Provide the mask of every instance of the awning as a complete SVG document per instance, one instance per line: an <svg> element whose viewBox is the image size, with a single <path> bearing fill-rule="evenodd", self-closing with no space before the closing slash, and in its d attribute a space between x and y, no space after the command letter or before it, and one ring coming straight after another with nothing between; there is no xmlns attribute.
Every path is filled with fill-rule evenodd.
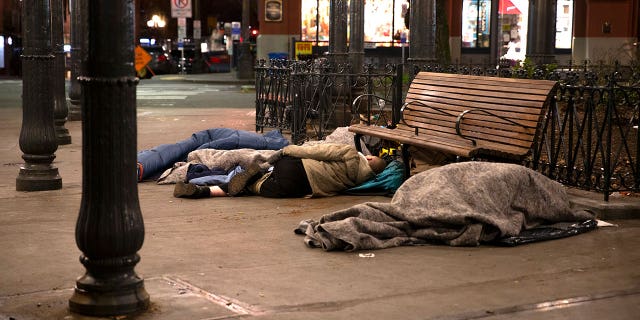
<svg viewBox="0 0 640 320"><path fill-rule="evenodd" d="M499 3L499 8L498 13L501 14L521 14L521 11L513 4L511 0L500 0Z"/></svg>

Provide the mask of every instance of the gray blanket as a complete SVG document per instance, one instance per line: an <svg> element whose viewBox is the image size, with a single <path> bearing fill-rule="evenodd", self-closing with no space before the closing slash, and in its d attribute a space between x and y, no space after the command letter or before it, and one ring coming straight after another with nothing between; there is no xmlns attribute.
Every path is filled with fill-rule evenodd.
<svg viewBox="0 0 640 320"><path fill-rule="evenodd" d="M305 243L311 247L320 247L326 250L355 250L378 249L404 245L418 245L430 243L442 243L454 246L473 246L504 237L518 235L521 230L558 222L584 221L595 218L591 212L571 209L565 189L562 185L532 170L520 165L482 162L465 162L443 166L416 174L402 184L389 203L368 202L322 216L319 221L309 220L301 222L295 232L305 234Z"/></svg>
<svg viewBox="0 0 640 320"><path fill-rule="evenodd" d="M200 149L189 153L187 157L187 162L178 162L174 164L172 168L166 170L157 181L158 184L170 184L186 180L186 176L189 164L203 164L210 168L221 168L227 171L239 165L245 168L252 163L256 163L260 165L267 163L267 159L277 150L265 150L243 149L228 150L206 149Z"/></svg>

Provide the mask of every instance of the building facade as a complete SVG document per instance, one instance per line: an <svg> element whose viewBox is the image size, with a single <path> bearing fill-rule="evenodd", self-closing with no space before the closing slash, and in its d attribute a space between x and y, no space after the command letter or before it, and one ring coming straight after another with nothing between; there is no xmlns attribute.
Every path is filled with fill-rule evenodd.
<svg viewBox="0 0 640 320"><path fill-rule="evenodd" d="M0 0L0 75L19 75L20 71L21 37L21 1L17 0Z"/></svg>
<svg viewBox="0 0 640 320"><path fill-rule="evenodd" d="M617 61L626 64L638 59L638 42L640 34L640 0L442 0L446 14L439 17L447 20L451 62L467 64L495 63L501 60L522 61L529 55L540 53L540 39L549 46L543 50L554 62L565 64L569 62L578 63L585 61L610 63ZM258 0L258 17L261 31L257 41L257 59L267 59L272 52L286 52L295 56L295 43L301 41L311 43L314 53L319 54L327 50L330 33L329 18L332 0ZM412 0L366 0L364 7L365 55L405 57L406 41L411 41L411 33L417 30L408 30L408 14Z"/></svg>

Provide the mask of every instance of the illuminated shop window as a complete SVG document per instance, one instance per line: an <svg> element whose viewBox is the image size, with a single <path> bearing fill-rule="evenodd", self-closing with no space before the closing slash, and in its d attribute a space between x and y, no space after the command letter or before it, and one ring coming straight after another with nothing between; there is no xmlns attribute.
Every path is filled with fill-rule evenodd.
<svg viewBox="0 0 640 320"><path fill-rule="evenodd" d="M301 41L328 41L329 35L329 18L330 0L303 0L301 4L301 33ZM320 24L316 23L319 19Z"/></svg>
<svg viewBox="0 0 640 320"><path fill-rule="evenodd" d="M572 44L573 6L573 0L558 0L557 3L555 48L558 49L571 49Z"/></svg>
<svg viewBox="0 0 640 320"><path fill-rule="evenodd" d="M404 18L409 6L409 0L366 0L364 8L364 41L369 47L399 45L403 36L407 34L407 30L404 24ZM301 5L301 41L325 42L329 40L330 0L302 0ZM320 21L319 25L316 21Z"/></svg>
<svg viewBox="0 0 640 320"><path fill-rule="evenodd" d="M0 36L0 68L4 68L5 67L4 56L5 55L4 48L4 44L5 40L4 36Z"/></svg>
<svg viewBox="0 0 640 320"><path fill-rule="evenodd" d="M462 48L489 48L490 44L490 24L491 0L463 0L462 23Z"/></svg>
<svg viewBox="0 0 640 320"><path fill-rule="evenodd" d="M516 61L524 61L526 54L529 0L499 0L498 13L498 24L501 32L498 42L500 43L499 50L500 59Z"/></svg>

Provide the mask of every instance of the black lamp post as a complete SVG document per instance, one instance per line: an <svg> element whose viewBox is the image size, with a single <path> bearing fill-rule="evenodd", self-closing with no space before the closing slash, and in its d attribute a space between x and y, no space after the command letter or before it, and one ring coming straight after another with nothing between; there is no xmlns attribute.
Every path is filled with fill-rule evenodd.
<svg viewBox="0 0 640 320"><path fill-rule="evenodd" d="M81 205L76 227L76 242L82 253L80 260L87 272L77 280L75 291L69 302L70 311L91 316L112 316L136 313L147 309L149 305L149 296L145 289L143 280L133 269L140 259L137 252L141 249L144 238L144 225L139 204L136 171L137 126L136 121L136 87L138 82L134 68L134 0L90 0L88 6L88 39L86 72L79 79L82 86L83 142L83 189Z"/></svg>
<svg viewBox="0 0 640 320"><path fill-rule="evenodd" d="M436 61L436 0L411 0L410 5L410 27L409 56L408 61L414 64L428 63Z"/></svg>
<svg viewBox="0 0 640 320"><path fill-rule="evenodd" d="M87 5L88 0L71 0L71 75L69 93L69 99L68 120L73 121L77 121L81 120L81 107L82 89L77 77L83 74L84 63L86 59L86 48L88 44L86 37L87 19L88 12Z"/></svg>
<svg viewBox="0 0 640 320"><path fill-rule="evenodd" d="M57 148L56 133L54 127L54 93L52 85L54 81L52 77L54 64L54 59L51 34L50 4L49 0L25 0L22 9L24 44L24 49L22 57L23 79L23 118L19 141L20 148L23 152L22 158L26 161L20 169L16 182L16 191L30 191L53 190L62 188L62 181L57 168L52 165Z"/></svg>
<svg viewBox="0 0 640 320"><path fill-rule="evenodd" d="M68 112L68 108L65 93L65 58L64 47L63 24L64 8L62 0L51 0L51 5L52 11L51 16L53 49L55 58L54 61L53 80L54 98L54 124L56 132L56 136L58 145L65 145L71 143L71 137L68 130L64 126L67 120Z"/></svg>
<svg viewBox="0 0 640 320"><path fill-rule="evenodd" d="M250 23L250 0L242 0L242 36L243 40L238 47L239 51L238 64L238 68L237 77L240 79L254 79L254 67L253 56L251 52L249 40L249 29L248 27Z"/></svg>

